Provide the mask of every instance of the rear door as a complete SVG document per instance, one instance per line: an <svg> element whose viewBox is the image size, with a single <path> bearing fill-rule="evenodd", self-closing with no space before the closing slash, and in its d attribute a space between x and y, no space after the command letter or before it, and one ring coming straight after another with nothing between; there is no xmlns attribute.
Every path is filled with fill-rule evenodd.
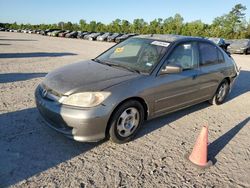
<svg viewBox="0 0 250 188"><path fill-rule="evenodd" d="M198 75L200 83L200 94L204 96L205 98L210 99L214 94L220 83L224 77L225 71L226 71L225 66L225 62L224 57L222 53L218 48L218 47L209 43L204 42L200 42L199 45L200 61L200 65L199 63L200 70Z"/></svg>

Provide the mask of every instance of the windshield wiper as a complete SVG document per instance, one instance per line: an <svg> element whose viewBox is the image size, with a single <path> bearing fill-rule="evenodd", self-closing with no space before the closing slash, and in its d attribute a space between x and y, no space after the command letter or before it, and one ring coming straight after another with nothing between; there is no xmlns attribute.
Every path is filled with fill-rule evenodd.
<svg viewBox="0 0 250 188"><path fill-rule="evenodd" d="M102 61L96 58L91 60L93 60L93 61L103 64L110 66L119 67L130 71L131 72L135 72L139 74L141 73L139 70L124 66L125 65L116 64L108 62Z"/></svg>
<svg viewBox="0 0 250 188"><path fill-rule="evenodd" d="M94 61L98 63L107 65L107 63L96 58L91 60Z"/></svg>
<svg viewBox="0 0 250 188"><path fill-rule="evenodd" d="M122 65L118 64L108 63L106 61L106 64L110 66L119 67L130 71L131 72L135 72L139 74L141 73L139 70L132 68Z"/></svg>

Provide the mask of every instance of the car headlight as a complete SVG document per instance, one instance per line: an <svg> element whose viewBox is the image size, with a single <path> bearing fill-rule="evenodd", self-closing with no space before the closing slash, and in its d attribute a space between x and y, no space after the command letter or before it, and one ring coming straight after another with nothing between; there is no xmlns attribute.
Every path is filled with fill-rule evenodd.
<svg viewBox="0 0 250 188"><path fill-rule="evenodd" d="M82 107L93 107L98 105L102 103L111 93L109 92L84 92L82 93L76 93L69 96L64 96L58 101L61 103L67 105Z"/></svg>

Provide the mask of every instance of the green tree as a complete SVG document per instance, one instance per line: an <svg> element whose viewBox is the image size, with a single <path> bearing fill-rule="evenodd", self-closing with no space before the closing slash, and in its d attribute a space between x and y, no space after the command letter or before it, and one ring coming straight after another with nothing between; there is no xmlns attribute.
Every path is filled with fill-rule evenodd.
<svg viewBox="0 0 250 188"><path fill-rule="evenodd" d="M180 14L176 14L174 17L170 17L164 20L163 27L163 31L164 33L173 34L182 34L182 28L184 19L183 18Z"/></svg>
<svg viewBox="0 0 250 188"><path fill-rule="evenodd" d="M148 25L147 22L144 21L144 19L134 19L133 24L132 23L130 31L134 33L142 34L146 32L143 31L145 31Z"/></svg>
<svg viewBox="0 0 250 188"><path fill-rule="evenodd" d="M182 29L182 33L183 35L196 36L205 36L207 35L206 30L206 26L201 20L197 20L197 21L190 22L183 25Z"/></svg>
<svg viewBox="0 0 250 188"><path fill-rule="evenodd" d="M119 30L123 33L129 33L130 32L130 28L131 26L130 22L126 20L122 20L121 23L121 30Z"/></svg>
<svg viewBox="0 0 250 188"><path fill-rule="evenodd" d="M244 29L244 23L245 15L244 11L246 10L246 7L241 4L236 4L229 13L219 17L216 17L213 22L211 26L211 32L213 36L219 37L230 38L234 38L238 36L242 29Z"/></svg>
<svg viewBox="0 0 250 188"><path fill-rule="evenodd" d="M150 33L155 34L153 33L162 34L163 32L163 19L159 18L157 19L156 19L150 22L149 26L148 27L147 33Z"/></svg>
<svg viewBox="0 0 250 188"><path fill-rule="evenodd" d="M92 32L96 31L97 24L96 21L91 21L88 25L88 31L94 31Z"/></svg>
<svg viewBox="0 0 250 188"><path fill-rule="evenodd" d="M88 23L87 25L86 20L82 19L79 21L80 28L83 32L84 31L88 30Z"/></svg>

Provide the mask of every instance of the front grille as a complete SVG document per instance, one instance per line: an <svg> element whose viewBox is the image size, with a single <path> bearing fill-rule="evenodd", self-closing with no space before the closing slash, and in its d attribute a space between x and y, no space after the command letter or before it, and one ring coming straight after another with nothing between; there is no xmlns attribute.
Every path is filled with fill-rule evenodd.
<svg viewBox="0 0 250 188"><path fill-rule="evenodd" d="M60 94L56 92L44 85L40 85L39 91L40 89L40 94L43 98L53 101L58 101L61 97L61 95Z"/></svg>

